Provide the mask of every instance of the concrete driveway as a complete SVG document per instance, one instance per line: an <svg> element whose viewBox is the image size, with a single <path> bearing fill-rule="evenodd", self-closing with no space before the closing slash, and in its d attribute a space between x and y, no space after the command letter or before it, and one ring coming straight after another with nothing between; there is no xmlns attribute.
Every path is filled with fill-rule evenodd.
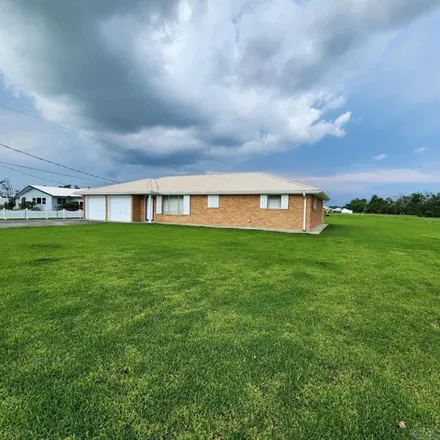
<svg viewBox="0 0 440 440"><path fill-rule="evenodd" d="M12 220L0 221L0 229L10 228L31 227L57 226L64 226L83 225L91 223L85 220L75 219L70 219L68 220Z"/></svg>

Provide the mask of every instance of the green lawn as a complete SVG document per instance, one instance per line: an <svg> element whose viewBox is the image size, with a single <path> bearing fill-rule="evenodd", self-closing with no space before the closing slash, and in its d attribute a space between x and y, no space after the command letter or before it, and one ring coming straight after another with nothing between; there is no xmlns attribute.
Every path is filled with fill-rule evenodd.
<svg viewBox="0 0 440 440"><path fill-rule="evenodd" d="M319 236L248 231L145 225L100 224L68 227L31 228L0 230L1 261L0 282L0 439L345 439L440 439L440 220L396 217L334 215L328 219L330 226ZM407 429L398 432L395 421L404 420Z"/></svg>

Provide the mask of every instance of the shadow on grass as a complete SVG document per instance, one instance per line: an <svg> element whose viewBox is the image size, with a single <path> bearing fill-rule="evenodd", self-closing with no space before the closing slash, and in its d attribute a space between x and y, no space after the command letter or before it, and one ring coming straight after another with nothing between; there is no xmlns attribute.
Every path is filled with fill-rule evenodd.
<svg viewBox="0 0 440 440"><path fill-rule="evenodd" d="M29 261L28 265L32 265L30 266L36 265L40 265L54 263L58 262L62 259L58 258L36 258L36 259Z"/></svg>

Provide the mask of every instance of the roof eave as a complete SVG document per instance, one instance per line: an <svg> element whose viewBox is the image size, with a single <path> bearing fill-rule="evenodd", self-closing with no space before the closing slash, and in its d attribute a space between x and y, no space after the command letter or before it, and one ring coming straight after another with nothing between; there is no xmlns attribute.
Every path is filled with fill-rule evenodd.
<svg viewBox="0 0 440 440"><path fill-rule="evenodd" d="M318 192L317 196L322 199L320 200L326 201L330 200L330 198L325 192L321 191L319 191L319 194Z"/></svg>
<svg viewBox="0 0 440 440"><path fill-rule="evenodd" d="M80 196L90 196L97 195L95 196L108 195L250 195L273 194L282 194L299 195L304 193L316 195L324 200L330 200L327 194L317 189L315 190L273 190L269 191L265 190L264 191L260 190L245 191L241 190L233 191L147 191L143 190L119 191L93 191L79 192L74 195Z"/></svg>

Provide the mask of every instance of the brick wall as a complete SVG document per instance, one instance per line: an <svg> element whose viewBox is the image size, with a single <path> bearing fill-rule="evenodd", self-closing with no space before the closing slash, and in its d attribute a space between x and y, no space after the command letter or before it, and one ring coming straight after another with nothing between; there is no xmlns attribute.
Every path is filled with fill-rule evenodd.
<svg viewBox="0 0 440 440"><path fill-rule="evenodd" d="M322 224L323 216L323 208L324 202L320 199L316 197L317 205L315 211L313 208L313 201L315 197L311 195L307 195L307 230L309 231L313 229Z"/></svg>
<svg viewBox="0 0 440 440"><path fill-rule="evenodd" d="M145 196L141 196L135 195L137 196L132 196L132 221L135 222L145 222L146 213L145 208Z"/></svg>
<svg viewBox="0 0 440 440"><path fill-rule="evenodd" d="M197 225L226 226L302 230L303 226L303 195L289 195L289 210L278 210L260 209L260 195L220 195L219 209L207 209L207 196L191 196L191 215L158 215L154 210L154 221L158 223L190 224ZM316 225L317 218L317 214L309 214L308 229L312 225ZM310 197L308 209L312 209L312 202Z"/></svg>

